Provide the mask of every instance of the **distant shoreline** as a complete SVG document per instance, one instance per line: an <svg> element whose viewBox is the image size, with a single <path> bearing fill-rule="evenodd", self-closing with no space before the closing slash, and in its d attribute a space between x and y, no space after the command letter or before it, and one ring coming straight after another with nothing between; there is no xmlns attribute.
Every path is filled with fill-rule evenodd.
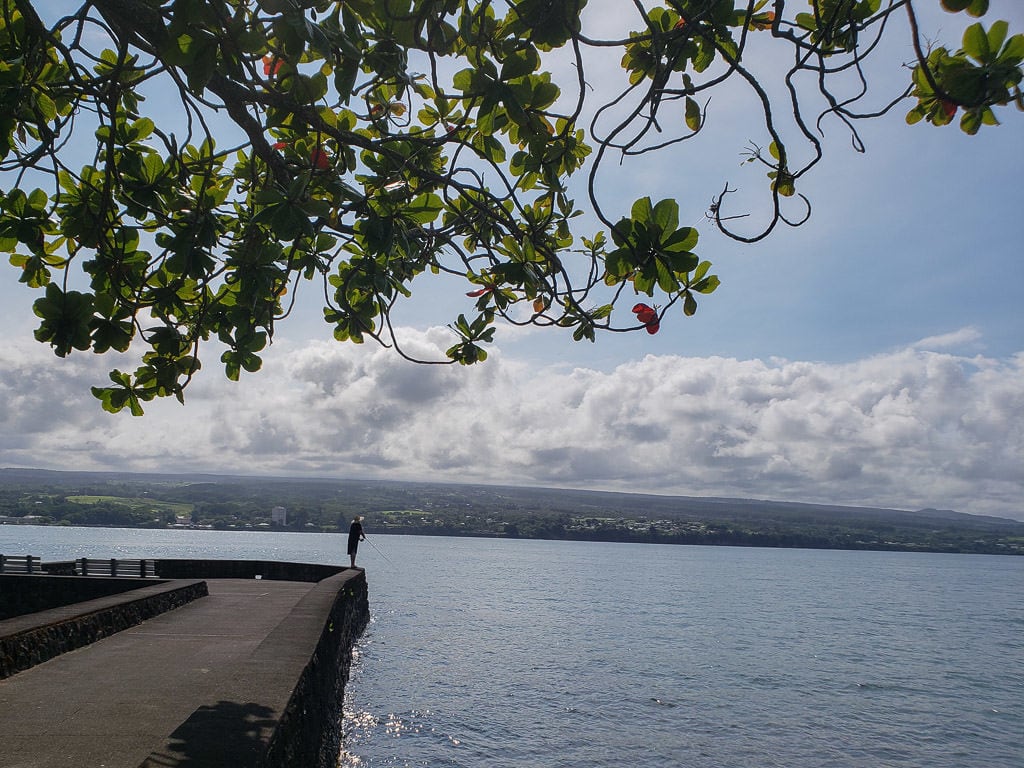
<svg viewBox="0 0 1024 768"><path fill-rule="evenodd" d="M365 517L368 533L594 542L981 554L1024 555L1024 522L934 509L913 511L743 499L684 497L522 487L285 478L155 475L0 469L0 523L159 529L347 533L352 516Z"/></svg>
<svg viewBox="0 0 1024 768"><path fill-rule="evenodd" d="M658 544L677 546L710 546L779 549L799 549L832 551L870 551L885 552L1011 556L1024 555L1024 545L995 549L970 549L894 543L834 544L830 543L816 544L800 540L799 535L791 535L791 543L771 543L770 539L759 541L757 536L748 534L738 535L736 540L710 540L697 538L690 540L672 540L662 537L602 537L581 535L560 537L528 536L511 536L503 533L445 531L422 529L385 527L373 530L372 535L397 535L540 541L567 541L593 543ZM133 526L116 524L74 525L51 523L0 521L0 526L64 527L105 529L200 531L218 533L233 533L246 532L259 533L332 534L347 535L347 531L336 529L311 529L295 530L279 527L264 528L258 527L215 528L211 526Z"/></svg>

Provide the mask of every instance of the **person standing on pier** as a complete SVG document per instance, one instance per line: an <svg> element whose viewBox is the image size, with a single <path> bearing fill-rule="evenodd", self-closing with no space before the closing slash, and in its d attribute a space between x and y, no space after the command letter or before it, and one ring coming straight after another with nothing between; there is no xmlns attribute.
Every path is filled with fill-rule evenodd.
<svg viewBox="0 0 1024 768"><path fill-rule="evenodd" d="M363 518L360 515L353 518L350 528L348 538L348 546L347 550L351 561L351 567L355 568L356 555L359 541L366 540L361 522Z"/></svg>

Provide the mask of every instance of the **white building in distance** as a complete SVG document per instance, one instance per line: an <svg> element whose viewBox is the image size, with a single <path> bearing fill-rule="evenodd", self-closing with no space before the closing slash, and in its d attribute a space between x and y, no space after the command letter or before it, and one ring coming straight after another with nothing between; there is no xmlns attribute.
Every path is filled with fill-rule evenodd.
<svg viewBox="0 0 1024 768"><path fill-rule="evenodd" d="M272 524L278 524L282 526L287 525L287 509L281 506L275 506L271 511L271 520Z"/></svg>

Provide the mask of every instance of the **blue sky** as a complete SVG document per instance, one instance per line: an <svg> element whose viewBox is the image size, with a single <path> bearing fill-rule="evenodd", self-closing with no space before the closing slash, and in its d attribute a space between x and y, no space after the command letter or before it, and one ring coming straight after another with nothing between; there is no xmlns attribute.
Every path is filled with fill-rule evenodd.
<svg viewBox="0 0 1024 768"><path fill-rule="evenodd" d="M32 339L31 293L9 267L0 289L10 332L0 352L0 465L82 469L194 471L511 483L707 496L736 496L902 508L938 507L1024 519L1024 250L1020 243L1023 115L1005 109L1003 125L967 138L955 127L905 126L903 104L886 118L860 125L868 153L856 154L839 126L826 124L826 158L800 186L815 208L804 227L778 230L765 242L746 246L715 234L702 218L708 202L726 181L754 192L764 188L764 172L741 164L740 152L756 131L741 94L714 94L706 136L692 148L619 168L612 162L598 180L602 203L617 217L637 195L678 198L683 222L700 228L699 256L712 260L723 284L690 319L673 312L658 334L605 335L596 344L574 343L558 331L499 330L493 357L477 369L415 367L382 349L334 344L314 296L293 320L281 325L264 371L235 385L222 379L213 353L184 407L172 402L151 404L144 419L103 413L88 393L120 360L79 354L60 361ZM428 286L399 318L408 344L434 356L452 343L444 322L473 305L460 281ZM924 30L956 44L964 19L937 11L938 0L918 2ZM1024 32L1024 4L1000 0L991 15ZM873 76L871 85L887 95L900 89L898 66ZM592 16L595 27L615 29L619 5ZM910 60L909 47L895 34L889 61Z"/></svg>

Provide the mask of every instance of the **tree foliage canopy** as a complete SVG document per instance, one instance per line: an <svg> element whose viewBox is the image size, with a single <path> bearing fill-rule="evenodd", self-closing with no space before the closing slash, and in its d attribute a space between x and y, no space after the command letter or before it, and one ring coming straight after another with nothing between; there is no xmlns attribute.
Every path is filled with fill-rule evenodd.
<svg viewBox="0 0 1024 768"><path fill-rule="evenodd" d="M497 321L566 328L576 340L593 339L598 331L656 330L676 304L689 316L720 281L696 252L698 231L681 223L676 201L641 198L627 211L605 211L596 179L601 165L676 148L701 133L711 119L709 94L732 80L752 92L762 114L752 125L748 160L765 168L766 225L747 231L742 212L729 211L730 186L708 191L708 224L745 243L760 240L781 224L799 225L811 214L800 180L822 159L821 123L839 120L859 146L856 121L877 116L910 99L908 122L952 123L970 134L997 122L995 109L1021 100L1024 35L1011 35L1004 21L972 23L955 49L924 42L911 0L675 0L633 4L634 28L615 40L588 35L598 11L585 0L91 0L61 18L44 19L31 0L0 0L0 245L27 285L40 290L37 337L62 357L75 350L144 350L137 370L111 372L111 386L93 389L106 410L142 413L141 403L159 396L183 397L207 342L218 341L227 377L260 369L262 352L296 301L322 293L323 316L339 341L375 340L410 358L393 331L392 312L422 275L459 276L476 312L452 319L453 346L442 363L483 361ZM904 22L916 54L908 87L869 108L866 62L897 21ZM775 84L760 81L749 64L782 49L790 59ZM617 93L589 81L595 61L619 60L623 80ZM988 0L940 0L947 11L985 16ZM574 231L571 220L582 215L602 228L587 235ZM612 315L622 301L633 310Z"/></svg>

